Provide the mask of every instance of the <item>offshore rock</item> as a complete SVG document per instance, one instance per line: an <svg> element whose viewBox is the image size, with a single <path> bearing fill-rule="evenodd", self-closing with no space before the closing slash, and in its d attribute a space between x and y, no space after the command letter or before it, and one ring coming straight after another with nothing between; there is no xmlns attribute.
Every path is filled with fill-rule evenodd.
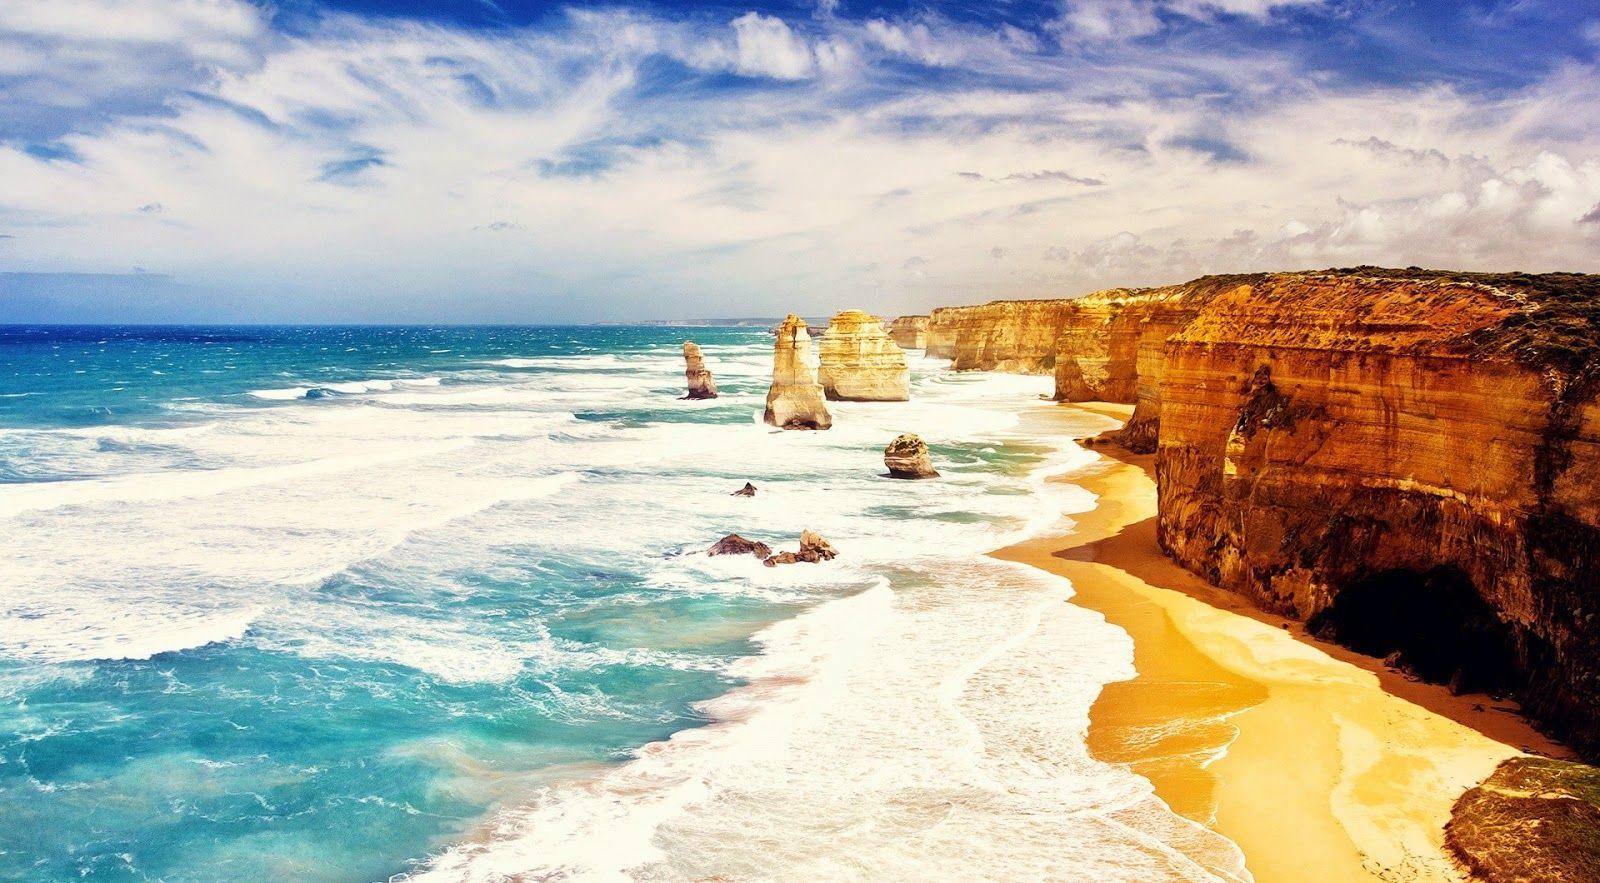
<svg viewBox="0 0 1600 883"><path fill-rule="evenodd" d="M895 318L890 324L888 330L891 337L902 349L926 350L930 317L926 315L908 315Z"/></svg>
<svg viewBox="0 0 1600 883"><path fill-rule="evenodd" d="M889 477L903 479L923 479L939 477L939 473L933 468L928 447L925 442L916 435L907 433L896 437L884 450L884 462L889 471Z"/></svg>
<svg viewBox="0 0 1600 883"><path fill-rule="evenodd" d="M909 371L904 352L889 336L878 319L860 310L844 310L833 316L826 331L818 342L819 360L818 378L828 400L859 401L905 401L909 399Z"/></svg>
<svg viewBox="0 0 1600 883"><path fill-rule="evenodd" d="M717 397L717 389L711 373L707 368L701 351L697 344L687 341L682 345L686 366L686 374L688 393L684 398L691 400L713 399Z"/></svg>
<svg viewBox="0 0 1600 883"><path fill-rule="evenodd" d="M824 430L831 427L832 419L824 401L824 393L810 360L810 339L805 321L791 313L778 328L775 335L773 378L767 398L764 419L766 423L784 429Z"/></svg>
<svg viewBox="0 0 1600 883"><path fill-rule="evenodd" d="M757 488L751 483L747 481L741 489L735 491L730 495L746 497L754 497L757 492Z"/></svg>
<svg viewBox="0 0 1600 883"><path fill-rule="evenodd" d="M834 559L837 555L836 549L817 533L804 529L801 534L799 552L783 552L766 558L763 563L767 566L804 562L813 563Z"/></svg>
<svg viewBox="0 0 1600 883"><path fill-rule="evenodd" d="M770 547L763 543L747 539L735 533L727 535L712 546L707 551L708 556L733 555L740 555L749 554L765 560L773 554Z"/></svg>

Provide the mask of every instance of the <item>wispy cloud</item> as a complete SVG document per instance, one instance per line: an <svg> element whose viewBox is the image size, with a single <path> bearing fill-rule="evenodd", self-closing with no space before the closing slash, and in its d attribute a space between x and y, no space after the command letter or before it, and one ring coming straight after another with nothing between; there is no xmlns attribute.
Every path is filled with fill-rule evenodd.
<svg viewBox="0 0 1600 883"><path fill-rule="evenodd" d="M534 27L483 28L325 13L291 31L272 27L258 7L221 0L142 6L130 0L111 10L127 20L82 23L99 5L65 16L25 3L0 12L0 118L32 120L0 134L0 224L14 236L0 257L9 270L120 273L145 265L200 289L261 293L228 303L255 319L287 293L310 300L354 293L351 319L417 314L441 292L475 291L502 301L570 293L567 316L584 317L648 297L655 312L713 301L747 312L820 311L852 300L886 312L975 297L1074 293L1102 285L1170 281L1200 272L1369 262L1536 269L1600 267L1600 79L1589 62L1564 59L1518 87L1475 90L1459 82L1373 84L1307 71L1295 50L1226 43L1230 21L1260 32L1290 13L1317 14L1319 5L1256 2L1067 4L1057 12L1124 16L1112 39L1060 48L1061 19L987 22L932 12L851 19L849 3L783 17L770 10L685 18L642 8L574 11ZM99 59L82 69L7 55L8 46ZM1181 28L1219 29L1199 44Z"/></svg>

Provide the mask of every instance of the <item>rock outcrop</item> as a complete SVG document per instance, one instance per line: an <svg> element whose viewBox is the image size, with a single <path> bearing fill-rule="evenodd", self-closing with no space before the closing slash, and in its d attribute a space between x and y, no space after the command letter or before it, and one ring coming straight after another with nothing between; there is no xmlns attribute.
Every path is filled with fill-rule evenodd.
<svg viewBox="0 0 1600 883"><path fill-rule="evenodd" d="M688 393L684 398L691 400L713 399L717 397L717 389L711 373L707 368L702 354L697 344L687 341L682 345L686 366L686 374Z"/></svg>
<svg viewBox="0 0 1600 883"><path fill-rule="evenodd" d="M890 335L897 345L904 349L926 350L930 317L926 315L908 315L898 317L891 321L888 331Z"/></svg>
<svg viewBox="0 0 1600 883"><path fill-rule="evenodd" d="M816 563L834 559L837 555L837 550L826 540L818 534L809 530L802 530L798 552L781 552L766 558L763 563L771 568L780 564L801 563Z"/></svg>
<svg viewBox="0 0 1600 883"><path fill-rule="evenodd" d="M939 473L933 467L928 447L918 435L906 433L899 436L890 442L884 452L884 461L890 477L901 479L923 479L939 477Z"/></svg>
<svg viewBox="0 0 1600 883"><path fill-rule="evenodd" d="M784 429L824 430L831 427L832 419L824 401L824 394L810 359L810 339L805 321L791 313L778 328L775 335L773 378L767 397L764 418L766 423Z"/></svg>
<svg viewBox="0 0 1600 883"><path fill-rule="evenodd" d="M1178 286L1098 294L1050 308L993 305L933 312L930 337L949 327L956 364L1034 371L1047 360L1036 351L1037 335L1017 336L1021 312L1041 326L1056 322L1052 355L1060 398L1135 401L1135 416L1119 440L1136 450L1156 451L1159 543L1180 564L1268 609L1307 620L1318 633L1460 689L1507 692L1593 757L1600 750L1600 466L1600 276L1464 274L1362 267L1336 271L1208 277Z"/></svg>
<svg viewBox="0 0 1600 883"><path fill-rule="evenodd" d="M772 554L772 550L767 544L747 539L735 533L727 535L709 548L706 553L710 556L731 555L743 555L748 554L764 559L769 558Z"/></svg>
<svg viewBox="0 0 1600 883"><path fill-rule="evenodd" d="M909 401L909 371L904 352L889 336L878 319L860 310L844 310L833 316L826 331L818 341L819 355L818 379L828 400L859 401Z"/></svg>
<svg viewBox="0 0 1600 883"><path fill-rule="evenodd" d="M1600 878L1600 768L1546 758L1522 756L1504 761L1489 779L1458 798L1445 833L1445 844L1473 874L1473 879L1497 883L1526 883L1530 881L1589 881Z"/></svg>

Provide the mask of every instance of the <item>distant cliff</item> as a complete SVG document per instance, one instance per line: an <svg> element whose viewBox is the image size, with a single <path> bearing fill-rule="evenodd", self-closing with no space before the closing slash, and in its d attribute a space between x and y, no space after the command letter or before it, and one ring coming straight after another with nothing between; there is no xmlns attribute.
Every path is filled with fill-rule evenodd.
<svg viewBox="0 0 1600 883"><path fill-rule="evenodd" d="M987 370L1034 374L1048 374L1054 370L1056 339L1063 324L1078 309L1075 301L1055 300L997 301L975 306L938 308L931 312L927 338L926 355L950 359L957 370Z"/></svg>
<svg viewBox="0 0 1600 883"><path fill-rule="evenodd" d="M897 345L904 349L926 349L930 317L926 315L906 315L893 319L888 330L891 337Z"/></svg>
<svg viewBox="0 0 1600 883"><path fill-rule="evenodd" d="M1275 611L1309 620L1319 633L1461 689L1511 692L1591 755L1600 753L1600 346L1600 276L1468 274L1359 268L1311 273L1210 277L1167 288L1098 292L1075 301L1007 302L933 311L933 327L949 326L955 367L1027 371L1055 370L1058 399L1135 402L1135 416L1121 438L1131 449L1156 452L1160 543L1182 565Z"/></svg>

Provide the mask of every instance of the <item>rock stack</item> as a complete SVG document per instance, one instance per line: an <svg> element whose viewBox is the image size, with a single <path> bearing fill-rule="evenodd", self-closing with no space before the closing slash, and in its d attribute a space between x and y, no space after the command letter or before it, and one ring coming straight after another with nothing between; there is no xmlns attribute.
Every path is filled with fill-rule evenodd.
<svg viewBox="0 0 1600 883"><path fill-rule="evenodd" d="M909 372L904 352L886 332L880 320L860 310L846 310L835 314L819 343L820 362L819 379L827 399L850 401L905 401L909 399Z"/></svg>
<svg viewBox="0 0 1600 883"><path fill-rule="evenodd" d="M775 336L773 378L767 398L764 419L766 423L784 429L801 429L824 430L831 427L832 418L824 402L823 390L817 379L816 371L809 361L810 341L805 320L791 313L778 328Z"/></svg>
<svg viewBox="0 0 1600 883"><path fill-rule="evenodd" d="M713 378L706 365L698 344L687 341L682 345L686 366L686 374L688 393L684 398L690 400L713 399L717 397L717 389Z"/></svg>
<svg viewBox="0 0 1600 883"><path fill-rule="evenodd" d="M896 437L884 450L884 462L889 471L889 477L903 479L922 479L939 477L939 473L933 468L928 447L925 442L916 435L907 433Z"/></svg>

